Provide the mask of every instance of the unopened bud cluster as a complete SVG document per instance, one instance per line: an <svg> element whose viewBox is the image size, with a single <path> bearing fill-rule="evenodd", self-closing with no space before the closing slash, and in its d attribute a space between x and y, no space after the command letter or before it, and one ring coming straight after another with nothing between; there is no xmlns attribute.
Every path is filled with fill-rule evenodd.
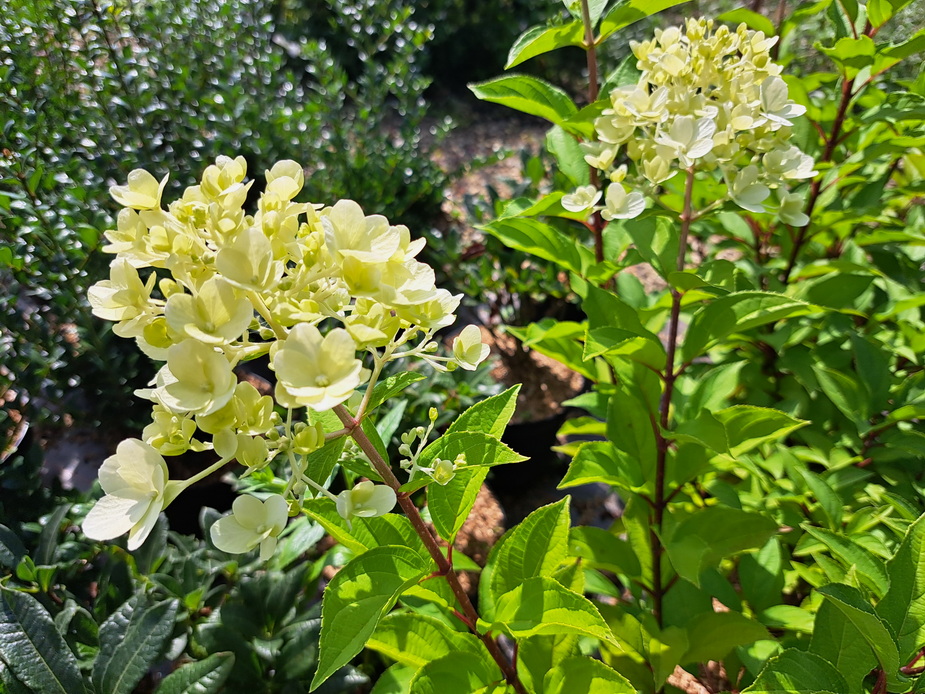
<svg viewBox="0 0 925 694"><path fill-rule="evenodd" d="M295 497L321 490L326 481L308 479L306 458L325 444L326 431L311 415L340 406L357 394L361 419L371 389L386 362L414 356L437 368L475 368L488 354L476 328L463 330L449 357L438 356L434 332L453 323L460 296L436 287L433 269L417 259L425 240L412 240L408 229L379 215L366 215L357 203L343 199L331 207L295 201L305 183L301 165L282 160L266 172L266 186L252 215L243 209L253 183L246 181L246 160L220 157L182 197L163 208L161 200L166 182L141 169L130 173L127 184L111 188L112 197L124 206L115 229L106 232L106 251L115 254L109 279L95 284L88 294L95 315L115 322L114 333L135 340L146 354L163 364L150 388L137 393L154 403L152 421L140 439L125 444L103 466L99 475L106 495L90 513L83 528L90 537L107 540L129 531L131 549L143 542L162 508L193 480L169 482L163 456L214 449L224 463L234 459L254 471L280 455L290 463L291 477L284 495L236 502L233 514L216 525L213 538L221 549L244 551L260 546L262 555L270 554ZM363 483L337 498L337 509L347 517L385 514L396 502L393 489ZM275 402L289 412L285 422L274 410L274 399L235 377L236 364L267 354L277 379ZM309 414L292 417L303 407ZM366 399L357 392L366 384Z"/></svg>

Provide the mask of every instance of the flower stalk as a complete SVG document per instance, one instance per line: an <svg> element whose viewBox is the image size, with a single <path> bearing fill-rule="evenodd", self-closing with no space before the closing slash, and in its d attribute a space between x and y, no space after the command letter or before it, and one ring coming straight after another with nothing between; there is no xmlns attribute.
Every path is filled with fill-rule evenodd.
<svg viewBox="0 0 925 694"><path fill-rule="evenodd" d="M518 694L527 694L525 689L518 676L515 665L502 652L495 638L489 633L480 633L476 627L479 619L479 615L461 584L457 575L448 557L444 555L436 538L425 523L409 494L400 490L401 484L361 427L361 420L353 417L343 405L338 405L334 411L350 435L368 458L385 483L394 490L399 504L438 567L438 574L444 576L462 609L463 621L472 632L484 645L501 670L508 684L513 687Z"/></svg>

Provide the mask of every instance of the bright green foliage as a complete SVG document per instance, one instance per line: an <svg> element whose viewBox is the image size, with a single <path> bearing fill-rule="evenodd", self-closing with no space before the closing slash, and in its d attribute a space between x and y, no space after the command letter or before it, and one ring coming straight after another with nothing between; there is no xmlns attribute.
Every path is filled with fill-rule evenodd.
<svg viewBox="0 0 925 694"><path fill-rule="evenodd" d="M166 640L173 628L177 609L177 601L165 602L149 606L142 595L132 599L115 612L99 628L100 654L95 661L91 678L96 690L124 694L130 694L141 678L160 656Z"/></svg>
<svg viewBox="0 0 925 694"><path fill-rule="evenodd" d="M881 33L910 3L872 0L860 3L804 3L774 18L741 7L714 20L689 20L680 28L661 28L650 41L629 43L633 55L621 66L603 66L600 44L624 26L675 3L566 3L571 16L559 25L530 27L511 48L508 68L566 46L583 48L600 78L581 97L543 85L559 106L535 94L501 95L492 85L522 84L516 76L472 86L476 96L548 119L547 149L553 161L544 195L515 199L479 228L560 271L586 318L560 322L545 318L509 329L525 346L555 359L592 382L593 391L568 402L588 412L560 429L571 461L560 488L604 482L627 502L613 528L570 528L569 552L591 568L616 575L611 591L590 571L587 586L621 599L617 607L599 607L619 645L601 644L603 659L641 691L658 693L677 665L697 674L699 664L715 659L739 677L718 686L752 692L882 692L910 690L923 638L919 608L918 547L925 438L921 432L923 335L921 255L925 223L920 207L925 86L911 65L925 47L921 33ZM503 538L493 554L508 555L525 541L514 529ZM640 263L661 279L643 288L632 269ZM481 579L497 585L499 563L490 561ZM482 609L498 618L500 596L485 598ZM525 662L548 663L545 650L528 649ZM807 59L804 48L815 39L818 53ZM541 692L534 669L528 679Z"/></svg>
<svg viewBox="0 0 925 694"><path fill-rule="evenodd" d="M230 653L215 653L201 661L187 664L179 668L165 678L158 689L159 694L212 694L217 693L228 678L234 662L234 655Z"/></svg>
<svg viewBox="0 0 925 694"><path fill-rule="evenodd" d="M322 606L322 627L318 669L313 679L312 690L353 658L363 647L376 628L379 621L393 605L401 593L427 574L429 567L417 553L399 545L386 545L369 550L346 566L332 581L326 590Z"/></svg>

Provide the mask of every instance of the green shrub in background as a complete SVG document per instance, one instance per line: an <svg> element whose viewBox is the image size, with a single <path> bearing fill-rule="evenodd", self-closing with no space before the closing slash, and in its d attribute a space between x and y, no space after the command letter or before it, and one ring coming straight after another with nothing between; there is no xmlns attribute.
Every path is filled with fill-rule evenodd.
<svg viewBox="0 0 925 694"><path fill-rule="evenodd" d="M310 168L306 186L312 198L346 197L374 205L394 218L429 223L438 212L445 176L430 162L422 136L425 80L417 63L421 48L432 34L429 26L413 22L413 4L402 0L351 5L334 1L323 3L326 13L350 38L334 47L321 38L300 34L284 39L278 32L271 2L172 0L130 4L92 0L12 0L0 18L0 340L0 390L12 389L21 397L8 406L24 411L35 422L67 413L114 426L132 419L131 387L146 379L132 376L147 369L136 353L90 319L84 297L89 277L103 276L108 259L97 253L101 230L113 225L113 209L95 193L139 166L183 180L223 152L245 152L251 170L258 173L280 158L299 157Z"/></svg>

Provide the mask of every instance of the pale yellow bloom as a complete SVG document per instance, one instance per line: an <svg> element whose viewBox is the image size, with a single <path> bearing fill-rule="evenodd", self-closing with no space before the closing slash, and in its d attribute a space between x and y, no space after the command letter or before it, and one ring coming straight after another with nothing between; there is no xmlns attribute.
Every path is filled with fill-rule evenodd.
<svg viewBox="0 0 925 694"><path fill-rule="evenodd" d="M192 339L188 339L167 349L167 368L170 377L158 391L157 397L167 408L176 412L191 412L195 414L208 415L214 413L227 404L234 394L237 381L225 356L210 346Z"/></svg>
<svg viewBox="0 0 925 694"><path fill-rule="evenodd" d="M464 328L454 341L453 346L453 356L457 364L465 370L474 371L480 363L486 359L490 350L489 346L482 343L481 332L477 326L470 324Z"/></svg>
<svg viewBox="0 0 925 694"><path fill-rule="evenodd" d="M637 191L627 192L623 185L615 182L608 185L605 201L605 206L600 215L606 220L621 219L630 219L639 216L645 209L645 200L643 195Z"/></svg>
<svg viewBox="0 0 925 694"><path fill-rule="evenodd" d="M168 179L167 175L159 182L148 172L142 169L136 169L129 172L127 185L118 185L110 187L110 193L114 200L125 207L137 210L149 210L159 208L161 196Z"/></svg>
<svg viewBox="0 0 925 694"><path fill-rule="evenodd" d="M83 532L87 537L97 540L110 540L128 532L128 550L135 550L143 543L153 528L161 511L176 494L168 480L168 470L163 457L152 447L137 439L127 439L118 445L116 454L106 459L99 470L99 480L105 494L88 513L82 525Z"/></svg>
<svg viewBox="0 0 925 694"><path fill-rule="evenodd" d="M288 519L288 505L284 497L278 494L272 494L263 502L253 496L243 495L236 498L232 506L232 514L219 519L211 526L210 533L213 544L222 551L230 553L244 553L260 546L260 561L265 561L271 557L277 546L277 539L285 527Z"/></svg>
<svg viewBox="0 0 925 694"><path fill-rule="evenodd" d="M601 198L601 191L592 185L578 187L573 193L564 195L561 201L562 207L569 211L576 212L583 212L591 209Z"/></svg>
<svg viewBox="0 0 925 694"><path fill-rule="evenodd" d="M391 487L384 485L375 485L370 481L359 482L352 490L345 490L337 496L336 507L340 516L348 521L355 517L366 518L380 516L385 514L392 510L396 502L396 496L394 491Z"/></svg>
<svg viewBox="0 0 925 694"><path fill-rule="evenodd" d="M293 400L301 406L306 406L316 411L328 410L346 401L361 382L362 363L356 356L357 344L346 330L337 327L324 336L314 325L301 324L294 327L286 339L275 352L272 363L279 381Z"/></svg>
<svg viewBox="0 0 925 694"><path fill-rule="evenodd" d="M248 327L253 319L254 311L253 306L247 298L239 295L235 288L221 277L215 277L206 281L195 295L175 293L169 297L165 309L165 315L168 325L176 332L208 344L219 345L231 343L238 339Z"/></svg>

